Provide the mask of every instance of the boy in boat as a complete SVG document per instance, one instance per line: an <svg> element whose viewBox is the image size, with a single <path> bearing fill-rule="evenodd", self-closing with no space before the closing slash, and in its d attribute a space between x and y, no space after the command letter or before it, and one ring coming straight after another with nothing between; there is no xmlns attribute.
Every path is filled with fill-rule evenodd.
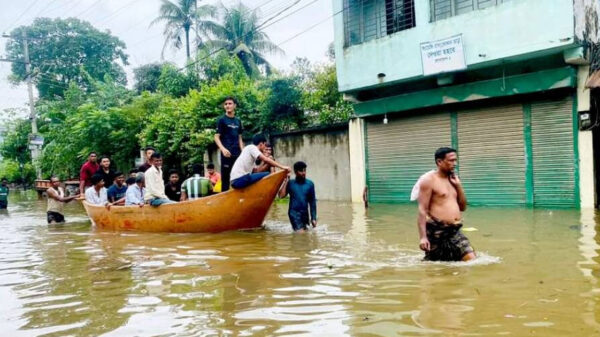
<svg viewBox="0 0 600 337"><path fill-rule="evenodd" d="M179 174L176 170L172 169L169 172L169 181L165 186L165 193L170 200L177 202L181 200L181 186Z"/></svg>
<svg viewBox="0 0 600 337"><path fill-rule="evenodd" d="M113 174L115 174L114 184L108 188L107 193L108 200L115 205L124 205L125 201L125 195L127 190L127 186L125 184L125 177L123 173L118 171Z"/></svg>
<svg viewBox="0 0 600 337"><path fill-rule="evenodd" d="M146 189L144 197L145 201L152 206L159 206L163 204L175 203L166 196L162 170L162 158L161 154L154 152L151 156L151 162L152 166L144 173L145 179Z"/></svg>
<svg viewBox="0 0 600 337"><path fill-rule="evenodd" d="M207 170L206 177L207 178L209 179L212 186L213 193L214 192L221 192L221 190L216 191L215 188L217 185L221 180L221 174L215 171L215 167L213 163L209 163L207 166Z"/></svg>
<svg viewBox="0 0 600 337"><path fill-rule="evenodd" d="M263 172L267 172L274 173L276 168L272 166L267 163L260 160L257 160L255 168L253 170L254 173ZM265 150L264 155L269 158L273 160L274 160L272 147L268 142L265 147Z"/></svg>
<svg viewBox="0 0 600 337"><path fill-rule="evenodd" d="M202 176L202 166L199 164L194 164L192 167L193 176L185 180L181 186L181 201L198 199L202 197L207 196L212 193L212 187L211 183L209 179Z"/></svg>
<svg viewBox="0 0 600 337"><path fill-rule="evenodd" d="M475 258L475 254L468 239L460 230L462 226L462 212L466 210L467 200L460 179L453 173L457 163L457 153L455 149L444 147L438 149L435 153L436 171L428 173L420 179L418 198L418 225L420 240L419 248L425 252L425 260L436 261L467 261Z"/></svg>
<svg viewBox="0 0 600 337"><path fill-rule="evenodd" d="M60 186L61 182L59 178L53 175L50 179L51 187L47 189L46 193L48 197L47 206L47 220L48 224L64 223L65 219L63 214L64 204L69 202L77 198L79 194L67 197L65 197L64 189Z"/></svg>
<svg viewBox="0 0 600 337"><path fill-rule="evenodd" d="M108 189L109 187L113 185L116 176L114 171L110 168L111 164L111 161L109 157L105 155L104 155L100 157L100 166L98 170L97 170L95 174L101 175L103 177L104 181L104 187Z"/></svg>
<svg viewBox="0 0 600 337"><path fill-rule="evenodd" d="M263 154L266 148L267 140L265 136L261 134L258 134L253 137L253 145L249 145L244 148L241 153L240 156L233 166L231 173L231 186L236 189L240 189L252 185L271 173L269 172L252 173L256 160L258 159L272 166L278 167L289 172L290 168L279 163L269 158Z"/></svg>
<svg viewBox="0 0 600 337"><path fill-rule="evenodd" d="M310 209L310 223L315 228L317 224L317 214L315 190L314 183L310 180L306 178L306 170L307 166L304 162L300 161L295 163L293 167L296 178L293 181L287 178L279 192L279 197L284 198L288 193L290 196L288 214L293 230L302 232L308 229L309 221L309 207Z"/></svg>
<svg viewBox="0 0 600 337"><path fill-rule="evenodd" d="M144 149L145 161L138 169L138 172L142 172L143 174L147 170L152 166L151 161L151 155L157 151L152 147L149 146Z"/></svg>
<svg viewBox="0 0 600 337"><path fill-rule="evenodd" d="M235 111L238 103L234 97L226 97L223 102L223 108L226 114L217 120L217 124L216 133L214 137L215 142L221 152L221 163L222 191L224 192L228 190L230 186L231 173L233 169L233 166L239 157L244 146L242 137L243 129L240 119L235 116Z"/></svg>
<svg viewBox="0 0 600 337"><path fill-rule="evenodd" d="M125 206L134 205L138 205L141 207L143 207L145 203L144 197L145 193L144 183L144 173L139 172L135 178L133 184L130 185L127 190L125 200Z"/></svg>
<svg viewBox="0 0 600 337"><path fill-rule="evenodd" d="M104 179L102 175L95 174L91 177L91 181L92 185L85 192L85 200L91 204L97 205L101 205L106 206L108 210L112 204L108 201L107 196L107 191L104 185Z"/></svg>

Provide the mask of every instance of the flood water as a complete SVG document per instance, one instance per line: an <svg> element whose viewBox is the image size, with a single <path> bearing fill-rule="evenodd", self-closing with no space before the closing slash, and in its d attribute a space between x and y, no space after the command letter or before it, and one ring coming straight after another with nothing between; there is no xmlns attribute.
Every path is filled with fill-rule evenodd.
<svg viewBox="0 0 600 337"><path fill-rule="evenodd" d="M45 223L45 201L37 201L35 194L13 194L8 211L0 214L0 336L448 336L600 336L600 226L596 225L594 213L571 210L550 210L470 208L465 215L465 226L478 229L466 233L481 257L472 263L425 263L418 249L415 205L374 205L366 212L359 204L319 202L320 225L316 230L303 234L293 234L287 221L286 204L274 204L264 230L207 234L161 234L105 232L93 228L79 205L69 205L66 210L67 225L50 227Z"/></svg>

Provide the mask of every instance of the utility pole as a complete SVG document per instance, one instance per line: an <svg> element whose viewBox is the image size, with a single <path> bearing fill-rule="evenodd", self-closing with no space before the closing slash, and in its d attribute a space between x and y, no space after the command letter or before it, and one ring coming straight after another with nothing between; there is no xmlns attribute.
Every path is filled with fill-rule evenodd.
<svg viewBox="0 0 600 337"><path fill-rule="evenodd" d="M23 30L22 34L25 69L29 103L29 118L31 122L32 132L29 137L29 148L31 152L31 156L32 162L36 170L36 175L37 179L41 179L41 168L38 161L44 140L42 136L38 134L37 121L33 91L31 64L29 55L28 40L27 35L25 30ZM16 37L5 34L1 37L16 39ZM13 62L20 62L15 60L0 59L0 61Z"/></svg>

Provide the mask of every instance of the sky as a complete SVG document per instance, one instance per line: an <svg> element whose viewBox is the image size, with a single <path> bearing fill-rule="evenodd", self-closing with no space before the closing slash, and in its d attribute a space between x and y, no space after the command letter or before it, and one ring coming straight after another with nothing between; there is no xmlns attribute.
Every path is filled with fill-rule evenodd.
<svg viewBox="0 0 600 337"><path fill-rule="evenodd" d="M99 30L106 30L126 43L129 65L125 67L128 74L129 87L132 83L132 70L140 65L162 61L166 61L184 65L185 57L185 50L168 49L161 61L161 51L163 46L162 23L150 27L150 23L158 14L161 0L0 0L2 11L0 11L0 33L8 33L16 27L31 24L36 17L66 18L75 17L89 22ZM268 57L269 61L278 69L287 70L295 57L305 57L314 62L324 61L328 46L333 40L332 0L242 0L249 8L258 8L263 17L268 18L273 16L289 5L295 5L263 28L273 42L280 45L286 55ZM18 108L27 109L27 90L25 85L14 86L6 79L10 74L10 63L0 62L0 115L6 116L5 108ZM236 4L238 0L199 0L199 5L206 3L217 4L222 3L226 6ZM6 38L0 38L0 59L5 56Z"/></svg>

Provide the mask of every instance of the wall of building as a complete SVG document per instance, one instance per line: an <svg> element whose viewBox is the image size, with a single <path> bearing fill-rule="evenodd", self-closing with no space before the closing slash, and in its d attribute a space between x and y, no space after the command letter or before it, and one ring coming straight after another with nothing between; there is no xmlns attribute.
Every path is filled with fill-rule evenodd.
<svg viewBox="0 0 600 337"><path fill-rule="evenodd" d="M594 157L593 138L592 130L586 131L578 131L579 170L580 174L579 180L580 200L581 208L594 208L596 203L595 185ZM589 73L589 66L580 66L578 70L577 101L577 108L578 112L590 110L590 90L584 87Z"/></svg>
<svg viewBox="0 0 600 337"><path fill-rule="evenodd" d="M518 60L520 55L548 52L571 48L576 45L574 34L574 0L552 0L550 6L549 1L531 0L510 1L499 5L434 22L430 22L429 0L415 0L416 26L389 36L346 48L344 48L344 20L342 15L336 15L334 19L337 74L341 91L346 91L379 85L378 73L385 73L385 83L398 82L421 78L423 73L421 61L420 43L447 38L462 33L467 66L471 69L493 65L507 58ZM343 10L343 0L333 0L335 14ZM589 0L575 0L584 2Z"/></svg>
<svg viewBox="0 0 600 337"><path fill-rule="evenodd" d="M351 197L350 163L348 129L347 124L331 128L307 130L303 131L273 135L271 139L275 158L279 162L291 166L297 161L303 161L307 163L307 177L315 183L317 198L321 200L330 200L349 201Z"/></svg>
<svg viewBox="0 0 600 337"><path fill-rule="evenodd" d="M575 36L580 41L586 40L594 43L598 43L598 32L600 25L598 16L600 12L600 2L596 0L574 0Z"/></svg>

